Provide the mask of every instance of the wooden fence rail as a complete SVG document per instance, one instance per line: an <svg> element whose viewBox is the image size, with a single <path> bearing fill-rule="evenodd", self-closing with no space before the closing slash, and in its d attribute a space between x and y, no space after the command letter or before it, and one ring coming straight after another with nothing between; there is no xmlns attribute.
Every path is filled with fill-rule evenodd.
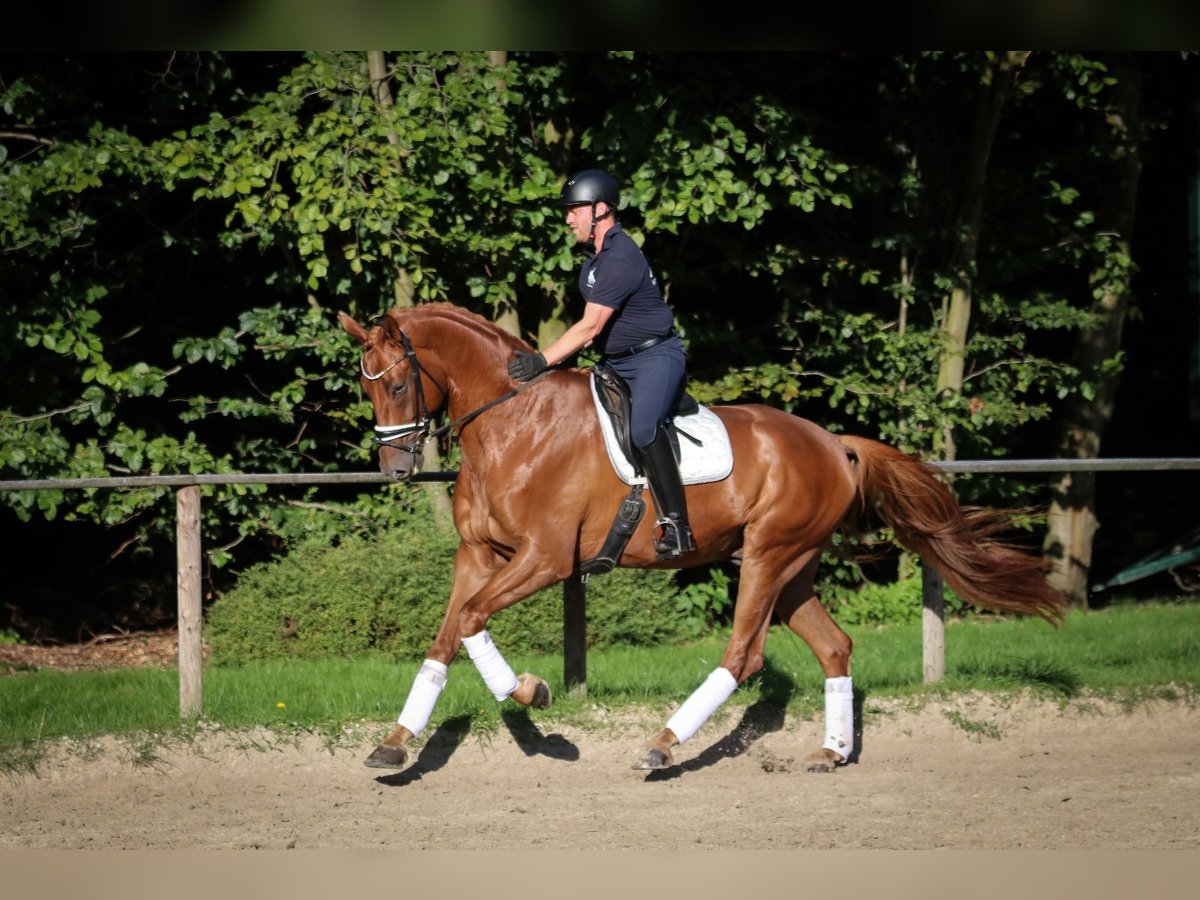
<svg viewBox="0 0 1200 900"><path fill-rule="evenodd" d="M0 491L84 489L88 488L177 487L177 584L180 702L180 715L186 718L200 715L203 705L202 595L201 485L248 484L316 484L387 483L390 479L379 473L355 473L248 474L242 473L143 476L0 481ZM963 461L933 463L947 473L1029 474L1071 472L1134 472L1200 470L1200 458L1120 458L1075 460L1058 459ZM585 590L583 581L575 575L564 582L564 683L575 695L586 694L586 635ZM944 590L940 577L930 569L923 569L923 671L925 682L937 681L944 676ZM432 472L413 475L411 482L454 481L457 472Z"/></svg>

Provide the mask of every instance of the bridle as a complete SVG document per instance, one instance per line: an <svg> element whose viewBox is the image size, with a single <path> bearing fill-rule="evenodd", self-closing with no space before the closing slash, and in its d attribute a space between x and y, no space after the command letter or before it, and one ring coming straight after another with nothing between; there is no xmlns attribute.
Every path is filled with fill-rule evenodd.
<svg viewBox="0 0 1200 900"><path fill-rule="evenodd" d="M430 416L425 397L421 375L422 370L446 397L448 392L420 363L407 335L400 330L399 338L404 352L384 368L373 374L367 370L365 352L360 360L360 370L363 377L369 381L377 381L403 361L410 360L410 365L412 389L417 399L417 420L399 425L374 425L375 443L415 454L432 433ZM411 440L406 444L400 441L411 436Z"/></svg>
<svg viewBox="0 0 1200 900"><path fill-rule="evenodd" d="M417 421L397 425L374 425L374 440L377 444L416 454L429 437L439 437L454 428L459 428L490 409L512 398L533 385L550 373L551 369L547 369L532 379L462 416L436 429L431 428L432 418L426 403L421 375L422 371L441 392L444 398L448 398L449 392L420 362L406 333L398 329L400 343L404 352L384 368L373 374L366 369L366 353L360 360L360 370L363 377L370 381L377 381L403 361L410 360L412 389L417 399ZM402 439L410 438L409 443L401 443Z"/></svg>

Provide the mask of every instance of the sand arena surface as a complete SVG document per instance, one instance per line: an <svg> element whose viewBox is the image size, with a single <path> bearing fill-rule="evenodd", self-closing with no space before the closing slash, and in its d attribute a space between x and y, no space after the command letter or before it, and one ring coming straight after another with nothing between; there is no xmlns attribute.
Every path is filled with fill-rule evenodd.
<svg viewBox="0 0 1200 900"><path fill-rule="evenodd" d="M55 744L35 774L0 778L0 848L119 849L641 849L645 850L858 848L1067 849L1194 849L1200 846L1200 709L1188 700L1147 702L1130 711L1104 701L1058 701L981 694L929 702L920 709L868 701L859 760L829 776L805 773L799 761L819 744L820 722L755 716L736 708L721 711L677 755L676 767L653 774L630 769L641 744L666 718L660 711L615 721L600 710L589 724L556 723L552 713L512 711L495 734L478 735L447 725L425 734L414 764L395 775L365 768L361 762L373 747L373 733L332 748L318 738L218 732L159 745L131 739L107 739L89 747Z"/></svg>

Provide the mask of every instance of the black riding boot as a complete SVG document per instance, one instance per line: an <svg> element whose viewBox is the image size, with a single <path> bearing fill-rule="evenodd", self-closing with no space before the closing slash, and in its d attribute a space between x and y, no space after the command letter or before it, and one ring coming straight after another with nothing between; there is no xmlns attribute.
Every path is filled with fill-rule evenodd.
<svg viewBox="0 0 1200 900"><path fill-rule="evenodd" d="M696 549L688 518L685 494L677 462L666 430L660 426L653 441L639 451L658 514L657 526L661 529L661 534L655 537L655 549L659 560L669 560Z"/></svg>

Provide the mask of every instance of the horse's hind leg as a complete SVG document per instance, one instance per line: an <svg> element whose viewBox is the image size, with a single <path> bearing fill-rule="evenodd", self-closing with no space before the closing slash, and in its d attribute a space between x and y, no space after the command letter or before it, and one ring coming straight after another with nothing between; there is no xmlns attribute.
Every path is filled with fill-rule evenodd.
<svg viewBox="0 0 1200 900"><path fill-rule="evenodd" d="M817 551L811 551L792 561L787 560L789 548L779 547L760 551L744 561L734 612L733 630L720 664L671 717L664 728L648 741L644 754L634 765L634 769L659 769L672 765L672 749L690 739L737 687L762 667L766 632L781 584L794 577L797 571L807 568Z"/></svg>
<svg viewBox="0 0 1200 900"><path fill-rule="evenodd" d="M813 592L813 580L818 560L814 561L784 588L775 608L781 620L811 648L825 674L825 736L823 746L804 757L806 770L813 772L828 772L847 761L854 751L853 693L850 672L852 640L833 620Z"/></svg>

